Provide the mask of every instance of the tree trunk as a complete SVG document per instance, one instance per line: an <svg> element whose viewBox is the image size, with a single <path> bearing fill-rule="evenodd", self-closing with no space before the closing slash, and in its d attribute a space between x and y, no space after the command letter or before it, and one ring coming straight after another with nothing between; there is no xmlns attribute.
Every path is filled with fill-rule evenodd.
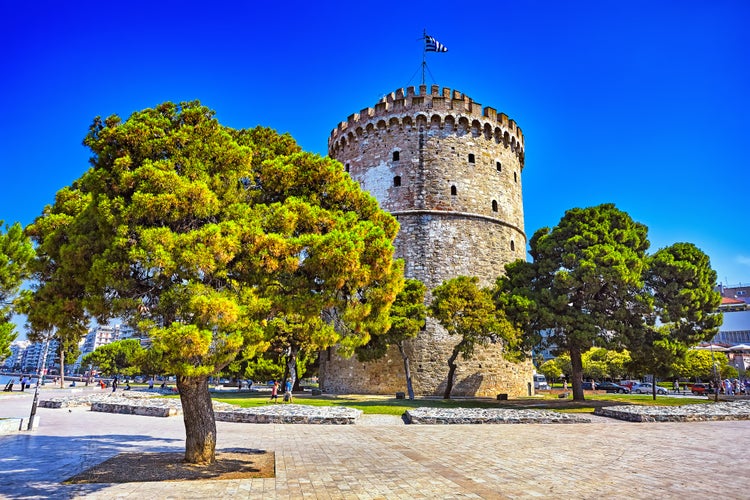
<svg viewBox="0 0 750 500"><path fill-rule="evenodd" d="M186 436L185 462L193 464L204 465L215 463L216 427L212 401L208 388L208 377L191 377L177 376L177 384L182 405Z"/></svg>
<svg viewBox="0 0 750 500"><path fill-rule="evenodd" d="M573 398L574 401L585 401L582 384L583 370L581 352L580 348L576 347L570 347L571 367L572 374L571 375L572 380Z"/></svg>
<svg viewBox="0 0 750 500"><path fill-rule="evenodd" d="M456 369L456 365L455 361L459 355L461 343L459 342L454 348L452 353L448 361L449 370L448 375L445 392L443 398L445 399L449 399L452 391L453 384L453 380Z"/></svg>
<svg viewBox="0 0 750 500"><path fill-rule="evenodd" d="M652 392L653 400L656 400L657 396L657 381L656 376L654 373L652 376Z"/></svg>
<svg viewBox="0 0 750 500"><path fill-rule="evenodd" d="M398 342L397 345L398 348L403 360L406 382L407 389L409 400L414 400L414 394L411 375L410 370L410 365L408 356L406 356L403 345L403 342Z"/></svg>
<svg viewBox="0 0 750 500"><path fill-rule="evenodd" d="M61 349L60 354L60 372L61 384L61 388L64 388L65 372L65 361L64 363L65 354L63 349Z"/></svg>

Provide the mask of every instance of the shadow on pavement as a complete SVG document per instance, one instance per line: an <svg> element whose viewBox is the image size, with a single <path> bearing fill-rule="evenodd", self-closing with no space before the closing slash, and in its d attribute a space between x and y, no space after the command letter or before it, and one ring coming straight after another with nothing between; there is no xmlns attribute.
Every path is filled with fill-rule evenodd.
<svg viewBox="0 0 750 500"><path fill-rule="evenodd" d="M0 490L4 498L18 499L23 498L69 498L82 493L90 493L107 486L106 484L92 485L61 485L62 481L120 453L127 452L152 452L177 451L185 444L183 439L160 438L144 435L55 436L26 434L18 434L0 437Z"/></svg>

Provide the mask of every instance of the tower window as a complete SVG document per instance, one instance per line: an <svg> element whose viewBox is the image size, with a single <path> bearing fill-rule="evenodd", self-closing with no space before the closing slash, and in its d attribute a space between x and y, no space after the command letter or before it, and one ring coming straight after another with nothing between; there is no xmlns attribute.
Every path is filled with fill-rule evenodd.
<svg viewBox="0 0 750 500"><path fill-rule="evenodd" d="M398 151L394 151L392 154L392 160L395 161L399 161L400 156L400 152Z"/></svg>
<svg viewBox="0 0 750 500"><path fill-rule="evenodd" d="M510 243L510 247L511 251L515 251L515 245L513 240L511 240Z"/></svg>
<svg viewBox="0 0 750 500"><path fill-rule="evenodd" d="M350 165L351 164L347 163L345 165L345 170L348 174L350 170Z"/></svg>
<svg viewBox="0 0 750 500"><path fill-rule="evenodd" d="M499 161L497 161L496 164L496 168L498 172L501 172L502 168L501 162Z"/></svg>
<svg viewBox="0 0 750 500"><path fill-rule="evenodd" d="M518 183L517 182L517 174L518 173L514 172L514 182Z"/></svg>
<svg viewBox="0 0 750 500"><path fill-rule="evenodd" d="M451 194L452 196L456 196L457 194L457 189L455 185L452 185L451 188Z"/></svg>
<svg viewBox="0 0 750 500"><path fill-rule="evenodd" d="M399 176L395 176L393 179L393 185L394 187L398 187L401 186L401 177Z"/></svg>
<svg viewBox="0 0 750 500"><path fill-rule="evenodd" d="M471 163L475 163L475 155L470 153L468 156L468 162Z"/></svg>
<svg viewBox="0 0 750 500"><path fill-rule="evenodd" d="M492 200L492 211L494 212L498 212L498 204L496 200Z"/></svg>

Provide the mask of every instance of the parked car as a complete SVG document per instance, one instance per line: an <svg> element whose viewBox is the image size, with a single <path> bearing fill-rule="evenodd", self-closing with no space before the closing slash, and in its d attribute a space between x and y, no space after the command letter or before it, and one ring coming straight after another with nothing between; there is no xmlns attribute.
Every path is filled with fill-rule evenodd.
<svg viewBox="0 0 750 500"><path fill-rule="evenodd" d="M534 388L537 390L549 390L550 388L545 376L541 374L533 374Z"/></svg>
<svg viewBox="0 0 750 500"><path fill-rule="evenodd" d="M631 392L635 394L653 394L653 387L651 383L642 383L637 385L632 388ZM668 394L668 390L664 388L657 385L656 390L657 394L664 395Z"/></svg>
<svg viewBox="0 0 750 500"><path fill-rule="evenodd" d="M612 382L605 381L601 382L596 382L596 390L604 390L608 393L613 393L628 394L632 391L626 387Z"/></svg>
<svg viewBox="0 0 750 500"><path fill-rule="evenodd" d="M691 387L691 392L695 395L700 395L713 393L713 389L707 384L701 383L694 383Z"/></svg>

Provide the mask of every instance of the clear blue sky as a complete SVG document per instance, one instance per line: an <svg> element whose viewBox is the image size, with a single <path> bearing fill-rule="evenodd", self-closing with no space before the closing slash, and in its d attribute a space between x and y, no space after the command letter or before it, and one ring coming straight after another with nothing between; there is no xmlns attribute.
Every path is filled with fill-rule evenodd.
<svg viewBox="0 0 750 500"><path fill-rule="evenodd" d="M263 2L235 1L23 2L0 0L0 44L3 48L0 94L4 99L0 135L0 166L4 183L0 200L0 219L28 224L54 199L55 192L79 177L88 167L89 152L80 144L94 116L127 115L165 101L200 100L215 111L222 124L238 128L265 125L293 135L305 150L326 154L328 136L337 123L400 87L419 84L423 28L450 49L448 53L428 55L428 83L458 89L480 103L506 113L520 125L526 138L526 164L523 176L527 236L542 226L554 226L569 208L612 202L648 227L653 251L678 241L691 241L708 253L722 283L750 283L750 235L747 209L750 181L750 1L611 1L395 2Z"/></svg>

